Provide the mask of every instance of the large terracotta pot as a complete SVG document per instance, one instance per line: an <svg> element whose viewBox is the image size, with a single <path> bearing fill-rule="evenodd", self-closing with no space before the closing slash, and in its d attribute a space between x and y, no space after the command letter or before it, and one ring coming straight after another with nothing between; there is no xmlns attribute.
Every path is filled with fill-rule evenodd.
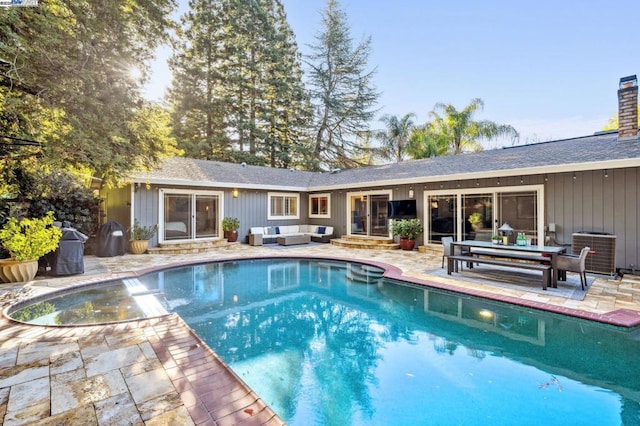
<svg viewBox="0 0 640 426"><path fill-rule="evenodd" d="M11 259L0 259L0 281L7 283L13 283L30 281L34 279L38 270L38 261L36 260L19 261Z"/></svg>
<svg viewBox="0 0 640 426"><path fill-rule="evenodd" d="M238 238L238 231L236 230L234 231L226 231L225 230L224 235L228 242L236 242Z"/></svg>
<svg viewBox="0 0 640 426"><path fill-rule="evenodd" d="M131 253L134 254L142 254L146 252L148 248L148 240L133 240L129 242L129 248Z"/></svg>
<svg viewBox="0 0 640 426"><path fill-rule="evenodd" d="M413 239L408 239L400 238L399 242L401 250L413 250L415 246L415 240Z"/></svg>

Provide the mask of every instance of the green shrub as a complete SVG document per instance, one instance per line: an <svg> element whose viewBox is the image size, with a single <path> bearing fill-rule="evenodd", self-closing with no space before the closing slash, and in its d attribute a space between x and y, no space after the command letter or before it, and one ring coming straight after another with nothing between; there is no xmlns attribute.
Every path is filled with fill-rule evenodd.
<svg viewBox="0 0 640 426"><path fill-rule="evenodd" d="M36 260L48 253L57 249L62 234L62 230L52 225L55 219L53 212L48 212L46 216L42 218L24 218L20 220L11 216L0 230L0 241L12 258L19 261L30 260Z"/></svg>
<svg viewBox="0 0 640 426"><path fill-rule="evenodd" d="M419 219L404 219L400 220L394 220L392 226L392 234L395 236L399 236L403 239L414 239L418 236L423 232L423 227Z"/></svg>
<svg viewBox="0 0 640 426"><path fill-rule="evenodd" d="M238 230L240 225L238 218L226 217L223 220L222 224L222 228L224 232L234 231Z"/></svg>
<svg viewBox="0 0 640 426"><path fill-rule="evenodd" d="M131 241L144 240L148 240L152 238L156 233L158 228L157 224L153 226L140 226L138 219L134 219L134 225L129 230L129 237Z"/></svg>

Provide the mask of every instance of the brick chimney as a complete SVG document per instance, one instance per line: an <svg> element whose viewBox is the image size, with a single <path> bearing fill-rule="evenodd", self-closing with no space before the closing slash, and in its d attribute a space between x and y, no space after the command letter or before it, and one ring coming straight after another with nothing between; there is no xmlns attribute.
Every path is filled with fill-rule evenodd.
<svg viewBox="0 0 640 426"><path fill-rule="evenodd" d="M637 78L635 74L631 76L620 78L618 94L619 107L618 116L619 126L618 139L629 139L638 138L638 93Z"/></svg>

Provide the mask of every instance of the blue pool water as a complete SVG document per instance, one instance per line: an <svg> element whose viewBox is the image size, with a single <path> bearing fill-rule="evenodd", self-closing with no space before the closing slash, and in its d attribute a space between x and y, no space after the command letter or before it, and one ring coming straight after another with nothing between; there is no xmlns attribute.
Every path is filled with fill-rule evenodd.
<svg viewBox="0 0 640 426"><path fill-rule="evenodd" d="M353 425L640 425L640 333L617 328L384 279L376 268L354 263L313 260L289 260L279 259L205 264L166 270L129 282L108 287L110 296L81 293L51 301L37 301L44 314L37 322L82 322L93 315L105 321L112 310L121 320L127 310L133 318L160 307L179 314L289 425ZM118 298L118 305L103 306L101 302ZM44 302L53 306L43 311Z"/></svg>

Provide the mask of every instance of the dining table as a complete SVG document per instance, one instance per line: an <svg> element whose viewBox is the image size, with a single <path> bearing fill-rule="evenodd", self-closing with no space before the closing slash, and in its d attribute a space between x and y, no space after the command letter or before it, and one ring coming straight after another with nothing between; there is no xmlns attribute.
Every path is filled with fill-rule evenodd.
<svg viewBox="0 0 640 426"><path fill-rule="evenodd" d="M514 266L517 266L516 261L521 260L536 260L541 261L548 257L552 269L551 278L551 287L557 287L559 275L557 267L557 262L558 256L566 251L566 247L558 246L538 245L496 244L490 241L471 240L453 241L454 253L464 253L472 258L475 255L491 256L497 258L512 259L514 262Z"/></svg>

